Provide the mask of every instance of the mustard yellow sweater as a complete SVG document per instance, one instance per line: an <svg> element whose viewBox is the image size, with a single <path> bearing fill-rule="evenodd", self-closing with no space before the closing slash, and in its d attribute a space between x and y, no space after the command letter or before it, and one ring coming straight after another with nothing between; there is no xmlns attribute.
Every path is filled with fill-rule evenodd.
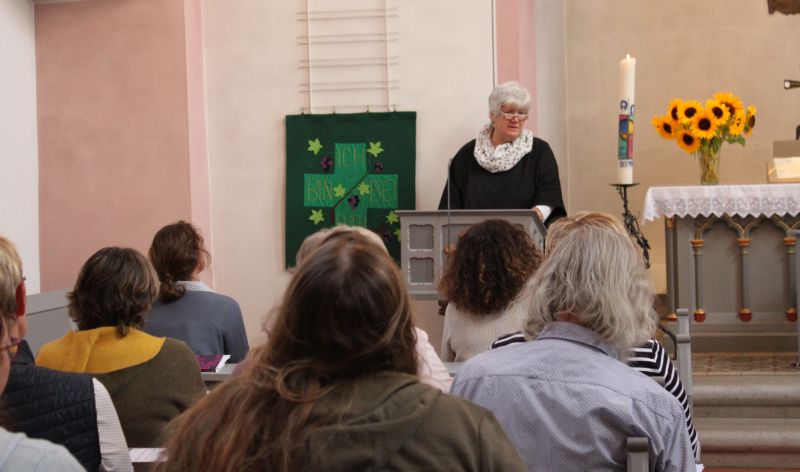
<svg viewBox="0 0 800 472"><path fill-rule="evenodd" d="M108 390L116 408L129 447L157 447L161 445L161 436L164 426L173 418L185 410L206 392L196 359L191 351L184 343L168 338L158 338L134 329L124 337L119 337L114 327L103 327L90 330L69 332L63 337L42 347L37 358L37 365L63 371L93 374Z"/></svg>

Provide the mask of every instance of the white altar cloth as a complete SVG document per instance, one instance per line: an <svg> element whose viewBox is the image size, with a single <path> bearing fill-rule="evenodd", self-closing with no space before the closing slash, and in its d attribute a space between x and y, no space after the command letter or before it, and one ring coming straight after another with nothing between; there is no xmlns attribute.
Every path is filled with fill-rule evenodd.
<svg viewBox="0 0 800 472"><path fill-rule="evenodd" d="M645 198L643 216L646 222L662 217L685 217L735 215L739 217L777 214L782 216L786 214L795 215L800 214L800 184L763 184L757 185L675 186L653 187L648 189Z"/></svg>

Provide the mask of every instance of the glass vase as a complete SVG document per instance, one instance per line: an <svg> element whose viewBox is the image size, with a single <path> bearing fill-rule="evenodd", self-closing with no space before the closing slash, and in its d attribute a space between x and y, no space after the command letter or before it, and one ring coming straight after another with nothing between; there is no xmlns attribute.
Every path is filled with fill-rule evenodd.
<svg viewBox="0 0 800 472"><path fill-rule="evenodd" d="M717 185L719 182L719 164L720 150L718 147L715 151L710 145L709 147L702 147L697 150L697 156L700 167L700 179L701 185Z"/></svg>

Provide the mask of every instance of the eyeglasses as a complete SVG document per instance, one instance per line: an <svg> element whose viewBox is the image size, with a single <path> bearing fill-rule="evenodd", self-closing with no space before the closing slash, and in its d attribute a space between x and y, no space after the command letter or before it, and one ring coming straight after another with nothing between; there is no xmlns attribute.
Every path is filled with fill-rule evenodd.
<svg viewBox="0 0 800 472"><path fill-rule="evenodd" d="M14 337L9 337L10 344L0 347L0 352L4 351L8 351L9 360L12 361L16 358L19 351L19 345L21 344L22 340L18 338Z"/></svg>
<svg viewBox="0 0 800 472"><path fill-rule="evenodd" d="M524 112L515 112L513 113L501 112L501 116L509 121L515 118L516 118L520 121L525 121L528 117L528 113Z"/></svg>

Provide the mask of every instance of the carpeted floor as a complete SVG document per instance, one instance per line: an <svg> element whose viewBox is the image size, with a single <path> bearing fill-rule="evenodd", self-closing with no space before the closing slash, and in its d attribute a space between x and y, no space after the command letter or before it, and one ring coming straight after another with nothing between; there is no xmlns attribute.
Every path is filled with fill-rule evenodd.
<svg viewBox="0 0 800 472"><path fill-rule="evenodd" d="M695 375L793 375L800 376L800 369L795 368L792 364L798 361L798 354L782 352L778 353L769 353L756 352L752 353L692 353L692 370Z"/></svg>
<svg viewBox="0 0 800 472"><path fill-rule="evenodd" d="M761 468L757 469L749 468L744 469L734 468L719 468L713 467L711 468L705 468L703 472L800 472L800 469L794 469L796 468L788 469L765 469Z"/></svg>

